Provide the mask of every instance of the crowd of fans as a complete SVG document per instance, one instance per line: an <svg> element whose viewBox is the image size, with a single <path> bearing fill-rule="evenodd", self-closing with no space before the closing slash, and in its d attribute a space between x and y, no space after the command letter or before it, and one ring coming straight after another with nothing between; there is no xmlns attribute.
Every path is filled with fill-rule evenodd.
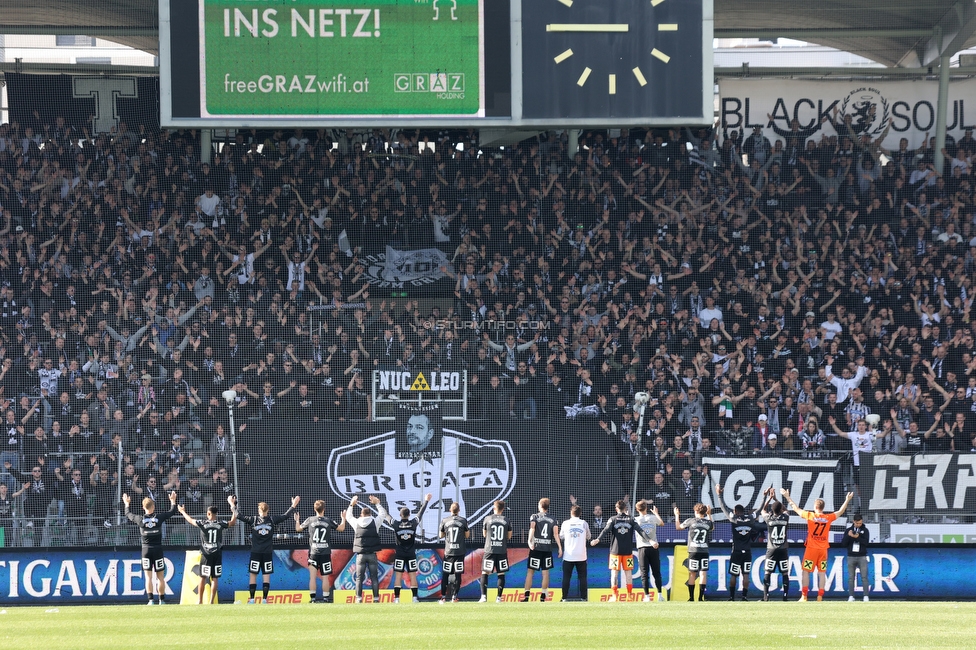
<svg viewBox="0 0 976 650"><path fill-rule="evenodd" d="M778 137L707 130L584 131L578 143L555 131L511 147L479 148L475 131L240 131L201 161L198 133L119 127L95 136L57 119L0 125L0 383L5 433L0 458L0 520L14 496L24 494L27 517L42 517L55 496L65 516L114 517L119 482L135 494L173 488L197 494L193 508L224 501L230 450L221 392L236 389L239 424L257 418L332 421L368 420L372 414L371 369L466 369L469 381L469 418L561 419L610 437L626 474L636 453L648 457L648 481L677 486L699 475L702 454L816 455L852 449L846 435L871 413L882 416L873 449L897 453L970 451L976 422L976 347L971 319L976 272L971 133L935 153L929 145L888 151L840 119L820 132L776 123ZM440 248L452 264L441 269L445 291L419 289L405 297L370 285L365 260L389 247L399 250ZM637 438L634 394L650 392L643 441ZM945 156L945 174L935 173L935 156Z"/></svg>

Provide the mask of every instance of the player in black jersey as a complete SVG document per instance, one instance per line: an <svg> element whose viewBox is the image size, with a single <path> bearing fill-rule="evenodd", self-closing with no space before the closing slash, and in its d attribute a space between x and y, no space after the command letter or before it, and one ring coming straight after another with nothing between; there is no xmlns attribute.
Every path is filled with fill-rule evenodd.
<svg viewBox="0 0 976 650"><path fill-rule="evenodd" d="M270 588L270 577L273 572L273 543L276 526L290 518L300 502L300 496L295 496L292 500L290 508L281 515L271 517L269 504L262 502L258 503L258 516L249 516L239 515L238 519L251 527L252 531L252 546L249 563L249 596L248 605L266 601ZM258 572L263 574L263 594L262 599L255 600L256 585Z"/></svg>
<svg viewBox="0 0 976 650"><path fill-rule="evenodd" d="M722 490L721 485L715 484L716 500L732 527L732 548L730 561L728 585L730 595L728 600L734 601L738 578L742 578L742 601L748 600L748 589L752 566L752 544L758 533L762 532L766 528L757 519L760 513L765 509L769 499L768 491L764 494L765 498L759 509L754 513L748 513L741 504L735 505L732 513L727 509L722 498Z"/></svg>
<svg viewBox="0 0 976 650"><path fill-rule="evenodd" d="M770 488L767 492L770 500L769 511L763 512L761 518L767 527L767 547L765 560L763 588L763 600L768 601L772 574L774 570L778 569L781 575L783 586L783 601L788 600L789 584L789 546L787 536L787 527L789 520L789 515L786 511L784 505L776 497L774 488Z"/></svg>
<svg viewBox="0 0 976 650"><path fill-rule="evenodd" d="M632 593L633 588L632 581L633 568L634 534L638 534L644 541L650 541L649 537L628 513L627 501L618 500L616 504L616 515L608 520L605 526L598 536L590 542L591 546L596 546L608 531L612 531L613 537L611 543L609 559L609 566L611 573L611 586L612 594L608 602L615 602L619 595L618 576L622 574L624 582L628 595Z"/></svg>
<svg viewBox="0 0 976 650"><path fill-rule="evenodd" d="M485 539L484 554L482 563L481 594L480 602L487 602L488 577L493 572L498 574L496 602L502 602L503 591L505 586L505 575L509 568L507 552L507 544L513 534L512 527L504 515L505 503L499 500L494 503L494 512L486 517L483 523L483 534Z"/></svg>
<svg viewBox="0 0 976 650"><path fill-rule="evenodd" d="M165 605L165 563L162 547L163 535L162 524L177 513L177 492L169 493L171 508L168 512L157 513L155 501L147 497L142 502L144 512L141 516L130 512L131 497L127 493L123 493L122 497L125 508L125 517L139 527L142 547L142 565L145 576L148 605ZM154 574L157 581L157 589L154 595Z"/></svg>
<svg viewBox="0 0 976 650"><path fill-rule="evenodd" d="M451 516L447 517L441 522L439 530L439 537L445 539L445 546L442 581L442 597L439 602L443 604L450 600L455 603L459 601L458 594L461 587L461 581L464 571L464 560L466 553L466 541L471 535L467 520L459 515L460 505L455 502L450 507Z"/></svg>
<svg viewBox="0 0 976 650"><path fill-rule="evenodd" d="M178 507L179 512L187 522L200 530L201 538L200 581L198 591L198 604L203 605L203 595L206 584L210 581L211 591L210 605L218 602L218 587L219 579L222 573L222 541L223 530L236 525L238 514L236 506L236 498L232 494L227 500L231 507L232 517L227 521L218 519L219 509L215 504L208 507L205 519L196 519L187 513L183 504Z"/></svg>
<svg viewBox="0 0 976 650"><path fill-rule="evenodd" d="M331 554L331 549L328 537L331 531L342 532L346 529L346 513L342 510L341 517L341 524L333 519L325 517L325 501L317 500L313 506L315 515L301 522L299 512L294 512L295 528L296 532L302 532L308 529L310 546L308 560L310 602L332 602L331 595L331 575L332 571ZM317 587L320 579L322 586L322 599L317 598Z"/></svg>
<svg viewBox="0 0 976 650"><path fill-rule="evenodd" d="M428 492L415 517L411 518L409 508L400 508L400 520L395 521L388 513L384 522L393 528L395 543L394 572L394 602L399 603L402 582L405 574L407 586L412 590L413 602L419 602L417 577L418 565L415 546L417 529L433 495Z"/></svg>
<svg viewBox="0 0 976 650"><path fill-rule="evenodd" d="M679 507L675 504L674 511L677 530L688 530L688 537L687 541L689 577L687 585L689 589L689 601L695 601L695 585L701 576L698 600L704 602L706 593L707 575L710 559L709 542L714 526L712 518L711 508L701 503L694 505L695 517L681 521Z"/></svg>
<svg viewBox="0 0 976 650"><path fill-rule="evenodd" d="M554 544L558 550L558 556L562 558L562 547L557 523L548 513L550 498L542 498L538 504L539 512L531 516L528 543L530 551L526 573L525 591L522 602L529 602L534 570L542 571L542 601L551 600L548 588L550 571L553 566L553 558L552 551Z"/></svg>

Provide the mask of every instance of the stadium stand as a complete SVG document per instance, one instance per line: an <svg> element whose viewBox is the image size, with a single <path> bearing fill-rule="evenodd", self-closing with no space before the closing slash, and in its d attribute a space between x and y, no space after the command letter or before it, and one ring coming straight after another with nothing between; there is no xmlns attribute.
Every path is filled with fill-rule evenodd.
<svg viewBox="0 0 976 650"><path fill-rule="evenodd" d="M604 490L615 497L630 491L635 455L641 457L640 490L681 503L703 476L702 456L842 459L850 483L857 483L857 422L880 415L874 451L898 454L969 452L976 444L976 349L971 318L976 273L971 133L946 148L888 151L841 123L819 140L789 131L773 143L760 133L665 130L586 131L573 143L564 132L549 132L513 147L481 148L469 131L237 131L214 149L211 164L201 163L198 134L123 123L112 133L90 134L59 118L0 125L0 374L4 427L0 481L0 523L9 546L131 542L118 529L118 489L150 496L174 488L199 507L221 502L233 455L245 472L251 456L275 454L275 440L247 438L248 458L230 446L222 392L236 390L237 427L325 422L337 433L377 415L369 378L371 369L422 367L468 371L468 420L564 420L568 431L606 431L620 483ZM430 279L400 287L396 275L421 259ZM640 440L632 406L638 391L652 394ZM945 155L947 174L934 172L934 157Z"/></svg>

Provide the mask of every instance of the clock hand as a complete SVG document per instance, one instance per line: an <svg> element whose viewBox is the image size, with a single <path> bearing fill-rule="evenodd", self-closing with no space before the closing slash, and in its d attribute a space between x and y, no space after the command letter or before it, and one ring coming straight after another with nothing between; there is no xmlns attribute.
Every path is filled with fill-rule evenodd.
<svg viewBox="0 0 976 650"><path fill-rule="evenodd" d="M547 32L580 32L603 33L613 32L616 33L629 32L629 24L547 24L546 29Z"/></svg>

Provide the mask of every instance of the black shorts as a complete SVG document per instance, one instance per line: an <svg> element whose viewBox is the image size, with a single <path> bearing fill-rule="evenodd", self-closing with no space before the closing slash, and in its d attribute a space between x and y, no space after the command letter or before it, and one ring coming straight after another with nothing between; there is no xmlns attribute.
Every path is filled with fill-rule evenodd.
<svg viewBox="0 0 976 650"><path fill-rule="evenodd" d="M782 573L787 573L789 569L789 552L787 547L774 549L767 549L765 557L765 571L770 572L778 568Z"/></svg>
<svg viewBox="0 0 976 650"><path fill-rule="evenodd" d="M743 549L741 550L733 550L731 554L729 573L733 575L749 575L752 567L752 551L749 549Z"/></svg>
<svg viewBox="0 0 976 650"><path fill-rule="evenodd" d="M528 569L533 570L540 570L545 571L553 568L553 556L551 551L547 551L531 550L528 559Z"/></svg>
<svg viewBox="0 0 976 650"><path fill-rule="evenodd" d="M200 576L207 577L219 578L222 573L222 551L217 551L211 554L201 553L200 568Z"/></svg>
<svg viewBox="0 0 976 650"><path fill-rule="evenodd" d="M317 568L319 575L331 575L332 571L331 555L331 551L318 551L309 554L308 561L308 567Z"/></svg>
<svg viewBox="0 0 976 650"><path fill-rule="evenodd" d="M497 573L501 574L508 573L509 565L507 554L487 554L483 556L482 569L482 573L485 574Z"/></svg>
<svg viewBox="0 0 976 650"><path fill-rule="evenodd" d="M688 554L688 569L692 572L707 571L709 567L709 561L710 559L709 552L705 551L695 551Z"/></svg>
<svg viewBox="0 0 976 650"><path fill-rule="evenodd" d="M165 570L165 564L162 547L144 547L142 550L142 567L144 571L158 572Z"/></svg>
<svg viewBox="0 0 976 650"><path fill-rule="evenodd" d="M249 573L255 574L262 573L266 576L273 574L273 552L255 552L251 551L249 565Z"/></svg>
<svg viewBox="0 0 976 650"><path fill-rule="evenodd" d="M452 556L448 556L444 558L443 565L443 571L445 575L463 575L464 571L464 557L460 556L456 557Z"/></svg>
<svg viewBox="0 0 976 650"><path fill-rule="evenodd" d="M418 573L418 562L416 556L411 557L405 556L395 556L393 564L394 573Z"/></svg>

